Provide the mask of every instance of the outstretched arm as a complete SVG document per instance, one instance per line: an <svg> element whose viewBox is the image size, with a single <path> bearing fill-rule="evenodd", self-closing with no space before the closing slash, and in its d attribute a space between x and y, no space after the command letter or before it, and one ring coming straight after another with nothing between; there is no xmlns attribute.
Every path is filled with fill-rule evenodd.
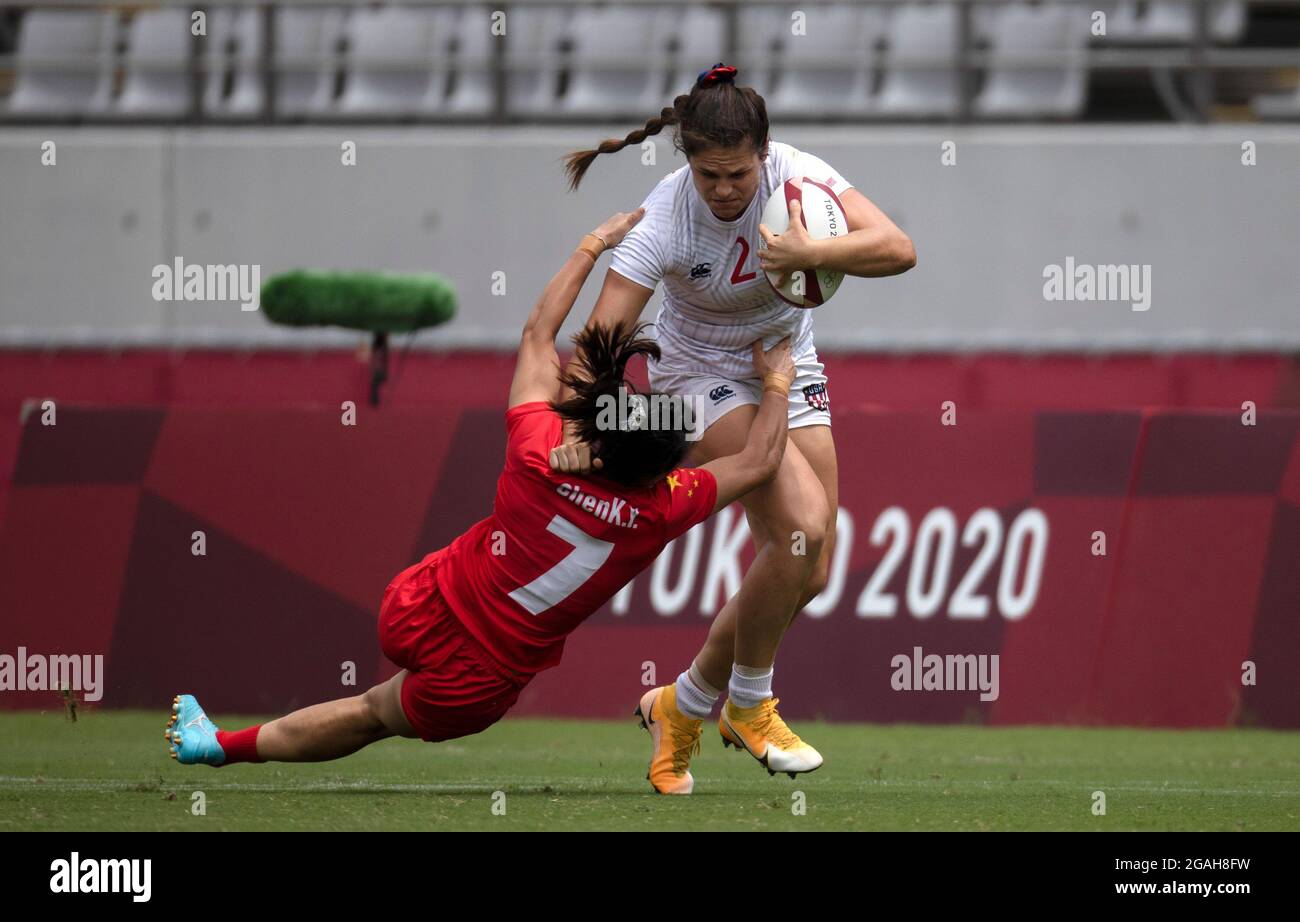
<svg viewBox="0 0 1300 922"><path fill-rule="evenodd" d="M612 327L620 323L635 325L654 291L631 280L611 269L606 274L605 282L587 324L589 327L596 324ZM593 447L580 440L573 430L571 422L565 421L563 444L552 450L550 462L554 470L585 474L603 467L602 459L593 457ZM571 396L570 388L562 387L561 400ZM569 371L576 367L571 358Z"/></svg>
<svg viewBox="0 0 1300 922"><path fill-rule="evenodd" d="M557 399L560 391L559 376L560 366L554 342L600 252L616 245L643 214L643 209L633 212L616 214L587 236L545 288L524 326L517 355L516 368L508 403L509 408L532 401Z"/></svg>

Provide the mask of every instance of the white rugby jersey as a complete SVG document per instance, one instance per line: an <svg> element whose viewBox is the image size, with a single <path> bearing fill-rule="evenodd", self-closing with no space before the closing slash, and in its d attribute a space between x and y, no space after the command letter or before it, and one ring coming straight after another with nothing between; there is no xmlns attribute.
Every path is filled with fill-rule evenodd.
<svg viewBox="0 0 1300 922"><path fill-rule="evenodd" d="M852 184L820 158L770 139L768 157L762 162L759 188L743 214L731 221L718 220L696 190L688 163L665 176L642 202L646 213L613 251L611 269L651 290L663 281L663 301L653 330L664 354L660 365L676 370L706 370L733 377L753 377L750 343L762 337L766 348L789 333L796 352L811 352L812 310L793 307L780 299L766 280L759 261L760 217L772 193L791 177L808 176L825 183L839 195Z"/></svg>

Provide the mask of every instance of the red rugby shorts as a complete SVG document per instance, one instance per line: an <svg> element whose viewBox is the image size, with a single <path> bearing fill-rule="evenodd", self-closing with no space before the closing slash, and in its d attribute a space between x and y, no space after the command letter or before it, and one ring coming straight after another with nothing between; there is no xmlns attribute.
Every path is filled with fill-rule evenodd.
<svg viewBox="0 0 1300 922"><path fill-rule="evenodd" d="M463 627L438 589L436 575L440 551L398 574L385 590L378 621L379 640L384 656L409 672L401 689L401 703L407 719L423 739L432 743L478 733L499 720L516 701L525 683L510 675Z"/></svg>

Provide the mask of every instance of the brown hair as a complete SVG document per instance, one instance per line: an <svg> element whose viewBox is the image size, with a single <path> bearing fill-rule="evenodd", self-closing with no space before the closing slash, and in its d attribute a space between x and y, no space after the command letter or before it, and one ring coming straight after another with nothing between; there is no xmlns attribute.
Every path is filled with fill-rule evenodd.
<svg viewBox="0 0 1300 922"><path fill-rule="evenodd" d="M632 131L623 139L610 138L600 143L595 149L570 152L565 158L565 170L571 191L576 189L587 170L599 154L616 152L629 145L639 144L647 137L658 133L667 125L675 125L674 146L689 158L712 148L732 149L749 140L755 152L762 151L768 139L769 123L764 99L751 87L734 85L735 68L716 66L702 74L689 93L676 96L671 107L665 107L657 117L650 118L643 128Z"/></svg>

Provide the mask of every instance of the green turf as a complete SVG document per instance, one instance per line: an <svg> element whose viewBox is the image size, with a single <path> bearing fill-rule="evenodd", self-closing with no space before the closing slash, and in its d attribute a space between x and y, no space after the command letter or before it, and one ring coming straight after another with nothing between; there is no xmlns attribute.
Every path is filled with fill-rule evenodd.
<svg viewBox="0 0 1300 922"><path fill-rule="evenodd" d="M56 713L0 713L0 830L577 830L581 829L984 830L1300 830L1300 734L1256 730L1172 731L1109 729L884 726L800 723L795 727L827 757L826 765L813 775L771 778L751 757L725 749L707 724L702 752L695 760L696 793L690 797L658 797L644 779L649 739L634 723L509 719L475 737L437 745L391 739L342 761L310 765L179 766L167 756L163 732L166 710L155 713L85 711L75 723ZM198 789L206 795L206 816L191 815L191 794ZM1092 792L1106 793L1106 816L1092 815ZM793 792L806 795L806 814L794 815ZM505 792L505 816L492 813L496 791ZM254 722L217 715L227 728Z"/></svg>

